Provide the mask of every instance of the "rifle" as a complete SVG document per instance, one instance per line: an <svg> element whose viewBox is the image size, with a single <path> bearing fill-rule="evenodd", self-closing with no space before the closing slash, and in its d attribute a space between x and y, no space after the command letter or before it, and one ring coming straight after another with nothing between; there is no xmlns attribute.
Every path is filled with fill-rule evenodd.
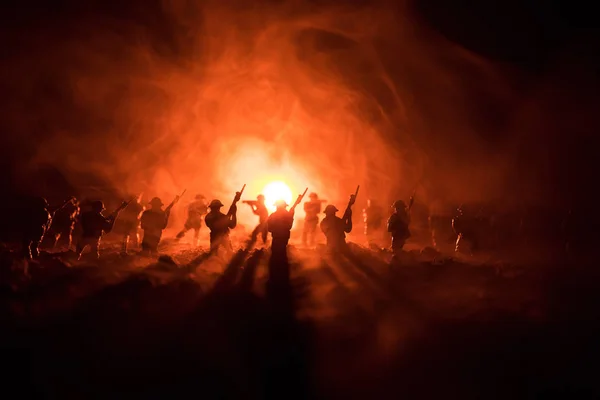
<svg viewBox="0 0 600 400"><path fill-rule="evenodd" d="M127 201L123 201L120 206L107 217L107 219L113 220L117 220L116 219L121 211L127 207L133 200L132 198L131 200Z"/></svg>
<svg viewBox="0 0 600 400"><path fill-rule="evenodd" d="M180 199L185 193L187 189L184 189L184 190L181 194L176 196L173 201L169 204L165 210L166 215L167 214L170 214L170 212L173 207Z"/></svg>
<svg viewBox="0 0 600 400"><path fill-rule="evenodd" d="M346 219L351 211L351 208L354 204L359 191L360 185L358 185L356 190L355 194L351 195L350 198L350 199L344 214L344 218L342 219Z"/></svg>
<svg viewBox="0 0 600 400"><path fill-rule="evenodd" d="M416 187L412 195L409 200L408 211L409 213L414 203L414 201L416 193Z"/></svg>
<svg viewBox="0 0 600 400"><path fill-rule="evenodd" d="M246 186L246 184L244 184L241 190L235 194L233 201L228 211L227 216L231 216L233 214L233 210L234 210L237 204L240 200Z"/></svg>
<svg viewBox="0 0 600 400"><path fill-rule="evenodd" d="M258 201L256 200L243 200L245 201L241 201L245 204L252 206L254 206L258 204Z"/></svg>
<svg viewBox="0 0 600 400"><path fill-rule="evenodd" d="M304 192L300 195L299 194L295 202L292 206L289 211L292 213L296 210L295 209L300 203L303 199L307 192L308 188L306 188Z"/></svg>

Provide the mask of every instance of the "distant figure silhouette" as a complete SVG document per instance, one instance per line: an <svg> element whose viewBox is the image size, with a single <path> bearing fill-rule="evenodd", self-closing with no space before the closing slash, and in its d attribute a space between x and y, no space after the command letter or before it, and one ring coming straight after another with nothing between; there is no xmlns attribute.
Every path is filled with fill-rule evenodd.
<svg viewBox="0 0 600 400"><path fill-rule="evenodd" d="M128 250L130 241L133 241L133 247L139 247L139 231L141 215L144 210L144 207L141 203L141 199L136 198L124 209L119 218L119 223L116 225L120 225L121 231L123 235L122 250L121 249L122 254L126 254Z"/></svg>
<svg viewBox="0 0 600 400"><path fill-rule="evenodd" d="M384 213L382 207L375 201L371 199L367 199L367 207L363 210L364 232L369 244L378 244L381 239L384 222Z"/></svg>
<svg viewBox="0 0 600 400"><path fill-rule="evenodd" d="M188 207L188 215L183 230L179 232L176 238L179 239L183 238L188 231L192 229L194 230L194 239L193 243L195 247L199 245L199 235L202 224L202 217L207 214L208 208L205 201L207 199L201 194L195 195L195 199Z"/></svg>
<svg viewBox="0 0 600 400"><path fill-rule="evenodd" d="M272 255L273 257L285 260L287 255L287 247L290 237L290 232L292 228L294 220L294 210L289 211L287 210L288 204L283 200L279 200L275 203L276 207L276 211L269 216L268 221L268 229L272 236Z"/></svg>
<svg viewBox="0 0 600 400"><path fill-rule="evenodd" d="M210 231L210 246L211 252L217 252L222 246L228 254L233 251L231 241L229 236L230 230L237 226L237 218L236 214L237 210L237 206L233 203L228 214L223 214L220 210L224 205L220 200L214 199L209 205L210 212L205 216L205 222Z"/></svg>
<svg viewBox="0 0 600 400"><path fill-rule="evenodd" d="M459 253L460 252L466 253L472 255L478 248L477 225L478 222L477 217L467 205L461 205L457 210L456 214L452 220L452 226L457 236L455 248L455 252Z"/></svg>
<svg viewBox="0 0 600 400"><path fill-rule="evenodd" d="M82 235L77 245L76 251L79 259L81 259L83 252L89 245L91 249L91 255L98 259L100 255L99 250L102 234L112 231L115 219L115 214L105 217L102 213L105 209L103 201L95 201L91 203L91 210L86 212L82 213L81 218Z"/></svg>
<svg viewBox="0 0 600 400"><path fill-rule="evenodd" d="M397 259L400 255L407 239L410 237L410 229L409 231L410 218L406 204L403 200L395 201L392 206L395 212L388 218L387 229L391 234L392 240L391 246L394 259Z"/></svg>
<svg viewBox="0 0 600 400"><path fill-rule="evenodd" d="M149 255L153 255L157 253L163 230L167 227L169 215L166 211L162 209L163 205L161 198L155 197L150 202L151 208L143 212L141 219L141 227L143 231L142 248L142 253Z"/></svg>
<svg viewBox="0 0 600 400"><path fill-rule="evenodd" d="M68 249L70 249L72 245L72 237L75 224L80 213L79 203L75 197L71 197L61 206L55 211L52 217L52 221L47 233L52 242L52 248L55 248L61 238L66 239Z"/></svg>
<svg viewBox="0 0 600 400"><path fill-rule="evenodd" d="M269 217L268 211L265 205L265 195L259 194L256 201L244 201L244 203L249 205L252 209L253 213L259 217L259 223L253 231L251 237L252 244L256 242L259 235L262 237L263 244L266 244L268 236L268 230L267 221Z"/></svg>
<svg viewBox="0 0 600 400"><path fill-rule="evenodd" d="M318 199L318 194L313 192L309 194L309 201L305 202L304 205L305 216L302 237L302 244L305 246L314 246L317 227L319 223L319 216L318 216L321 212L323 200Z"/></svg>
<svg viewBox="0 0 600 400"><path fill-rule="evenodd" d="M30 203L23 222L22 250L25 258L31 259L39 257L39 247L49 226L51 223L51 216L48 210L49 205L45 198L41 197L35 197Z"/></svg>

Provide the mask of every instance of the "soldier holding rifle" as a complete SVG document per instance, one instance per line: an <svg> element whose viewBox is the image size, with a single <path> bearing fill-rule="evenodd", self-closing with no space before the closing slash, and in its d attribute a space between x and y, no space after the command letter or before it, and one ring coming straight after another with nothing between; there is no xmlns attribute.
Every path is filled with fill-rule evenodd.
<svg viewBox="0 0 600 400"><path fill-rule="evenodd" d="M246 186L245 183L241 190L235 194L233 201L227 214L223 214L220 210L224 205L220 200L216 199L211 201L209 205L210 212L205 216L205 223L210 230L210 252L217 252L221 246L229 253L231 253L233 249L229 235L230 229L237 227L237 205Z"/></svg>
<svg viewBox="0 0 600 400"><path fill-rule="evenodd" d="M81 217L82 236L77 246L76 252L80 260L84 251L87 246L91 246L91 255L98 259L99 257L99 247L102 235L111 231L114 225L115 221L121 210L128 206L129 202L123 202L113 213L106 217L102 213L105 209L103 201L95 201L91 203L91 210L83 213Z"/></svg>
<svg viewBox="0 0 600 400"><path fill-rule="evenodd" d="M248 204L252 209L253 213L259 217L259 223L256 227L252 233L251 240L252 243L256 243L259 234L262 236L263 244L266 244L267 240L268 233L267 220L269 216L268 210L265 205L265 195L259 194L256 201L247 200L243 201L244 204Z"/></svg>
<svg viewBox="0 0 600 400"><path fill-rule="evenodd" d="M347 233L352 232L352 207L356 200L360 186L358 186L356 190L355 194L350 195L350 199L342 219L335 215L339 210L333 205L329 205L326 207L324 212L326 216L323 220L320 225L322 231L325 235L327 240L327 246L330 251L339 251L343 252L347 250L345 238Z"/></svg>
<svg viewBox="0 0 600 400"><path fill-rule="evenodd" d="M269 216L268 223L268 229L272 236L272 255L275 257L286 257L286 249L289 241L291 228L292 228L294 219L295 209L300 203L304 197L307 191L307 188L297 199L290 209L291 210L286 210L288 204L283 200L278 200L276 203L277 210Z"/></svg>
<svg viewBox="0 0 600 400"><path fill-rule="evenodd" d="M178 202L185 192L185 189L181 195L177 195L173 201L169 204L165 210L162 210L163 203L160 198L156 197L151 200L150 203L151 208L143 212L141 219L141 227L144 232L142 242L142 253L148 255L153 255L157 253L163 230L167 227L168 221L172 207Z"/></svg>

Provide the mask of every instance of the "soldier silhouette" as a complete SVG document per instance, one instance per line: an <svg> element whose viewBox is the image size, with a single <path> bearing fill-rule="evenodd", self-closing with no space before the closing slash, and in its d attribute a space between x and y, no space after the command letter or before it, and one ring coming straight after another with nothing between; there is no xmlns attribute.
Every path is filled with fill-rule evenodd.
<svg viewBox="0 0 600 400"><path fill-rule="evenodd" d="M401 253L406 241L410 236L409 223L410 225L410 218L407 206L405 202L401 200L397 200L392 206L395 212L388 218L387 229L390 234L391 232L392 240L391 247L393 255L393 259L397 260Z"/></svg>
<svg viewBox="0 0 600 400"><path fill-rule="evenodd" d="M318 198L318 194L313 192L309 194L309 201L305 202L303 208L304 206L305 216L304 223L302 235L302 243L305 247L309 245L314 246L317 227L319 223L319 216L317 216L321 213L322 203L323 201Z"/></svg>
<svg viewBox="0 0 600 400"><path fill-rule="evenodd" d="M76 252L80 260L85 249L89 246L91 249L91 255L97 259L100 257L99 250L101 239L104 233L108 233L112 230L115 220L115 216L111 215L106 218L102 213L105 209L103 201L95 201L90 204L90 210L82 213L80 219L82 231L82 235L77 245Z"/></svg>
<svg viewBox="0 0 600 400"><path fill-rule="evenodd" d="M290 232L292 228L294 219L294 211L287 211L288 204L283 200L278 200L275 204L277 210L268 217L268 229L272 236L272 256L279 259L286 259L287 253L287 247L290 237Z"/></svg>
<svg viewBox="0 0 600 400"><path fill-rule="evenodd" d="M237 226L237 218L236 214L237 210L237 206L233 203L229 214L223 214L220 210L224 205L220 200L216 199L210 202L209 207L210 211L205 218L205 222L210 231L210 246L211 252L218 252L219 248L223 247L228 254L233 251L231 241L229 236L230 230Z"/></svg>
<svg viewBox="0 0 600 400"><path fill-rule="evenodd" d="M70 249L72 245L72 237L76 221L80 213L79 203L75 197L71 197L60 207L55 211L52 217L52 221L48 230L47 235L51 241L51 247L55 248L61 238L65 239L68 249Z"/></svg>
<svg viewBox="0 0 600 400"><path fill-rule="evenodd" d="M348 207L342 219L335 214L339 211L335 206L330 204L324 210L325 217L321 222L320 227L327 240L327 247L330 251L339 252L343 252L347 251L346 237L346 233L350 233L352 230L352 212L350 207Z"/></svg>
<svg viewBox="0 0 600 400"><path fill-rule="evenodd" d="M251 237L252 244L256 242L259 235L262 237L263 244L266 244L268 235L268 223L269 213L265 204L265 195L259 194L256 201L252 202L246 201L245 203L250 205L252 209L253 213L259 217L259 223L253 231Z"/></svg>
<svg viewBox="0 0 600 400"><path fill-rule="evenodd" d="M51 216L48 210L49 205L45 198L41 197L32 198L32 202L30 203L23 222L22 250L25 258L32 259L39 257L39 247L42 240L51 223Z"/></svg>
<svg viewBox="0 0 600 400"><path fill-rule="evenodd" d="M141 227L143 231L142 248L142 253L149 255L154 255L158 252L158 248L162 235L163 230L167 227L169 214L162 209L163 205L162 200L155 196L149 203L151 208L143 212L141 218Z"/></svg>
<svg viewBox="0 0 600 400"><path fill-rule="evenodd" d="M121 233L123 234L122 251L121 249L122 254L127 254L130 242L132 241L134 247L139 247L139 231L141 215L144 210L144 207L141 203L141 195L126 206L119 218L119 224L121 227Z"/></svg>
<svg viewBox="0 0 600 400"><path fill-rule="evenodd" d="M194 246L199 246L199 235L202 224L202 218L207 212L208 208L205 201L206 199L203 195L199 194L195 196L195 200L188 206L188 215L183 230L179 232L176 238L179 239L183 238L187 232L192 229L194 230Z"/></svg>

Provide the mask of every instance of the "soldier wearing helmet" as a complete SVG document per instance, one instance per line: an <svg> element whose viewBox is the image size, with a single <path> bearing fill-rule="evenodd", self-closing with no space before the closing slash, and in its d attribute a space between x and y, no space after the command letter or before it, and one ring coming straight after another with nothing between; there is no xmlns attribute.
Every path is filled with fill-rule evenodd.
<svg viewBox="0 0 600 400"><path fill-rule="evenodd" d="M409 231L410 218L409 211L404 200L398 200L393 203L392 207L394 210L393 214L389 217L387 224L387 230L391 233L392 239L392 251L395 258L399 256L407 239L410 237L410 229Z"/></svg>
<svg viewBox="0 0 600 400"><path fill-rule="evenodd" d="M23 222L23 255L29 259L37 258L39 255L39 247L49 226L51 223L51 216L48 210L48 203L44 197L36 197L29 203L28 201L28 211Z"/></svg>
<svg viewBox="0 0 600 400"><path fill-rule="evenodd" d="M290 237L290 232L292 228L294 220L294 210L289 211L287 210L288 204L283 200L278 200L275 204L277 210L268 217L268 229L272 236L272 255L277 259L281 259L287 257L287 247Z"/></svg>
<svg viewBox="0 0 600 400"><path fill-rule="evenodd" d="M219 210L225 205L219 200L216 199L211 201L208 207L210 210L205 218L205 222L210 231L210 240L211 252L217 252L222 245L228 253L232 251L232 245L229 235L230 229L237 227L237 218L236 214L237 210L237 206L233 204L228 214L224 214Z"/></svg>
<svg viewBox="0 0 600 400"><path fill-rule="evenodd" d="M324 209L325 218L321 221L320 228L325 235L327 240L327 246L330 250L341 251L346 251L346 233L350 233L352 230L352 211L349 205L342 218L335 215L339 210L335 206L330 204Z"/></svg>
<svg viewBox="0 0 600 400"><path fill-rule="evenodd" d="M186 221L184 225L184 229L177 234L176 238L179 239L183 238L187 231L193 228L194 232L194 245L198 246L199 235L202 222L202 217L207 213L208 209L204 196L200 194L195 196L195 200L188 206L188 213Z"/></svg>
<svg viewBox="0 0 600 400"><path fill-rule="evenodd" d="M93 201L90 205L90 210L82 213L80 223L81 221L82 235L77 245L76 252L80 260L86 247L90 246L91 250L91 255L97 259L99 258L99 248L102 235L112 230L115 220L113 216L105 217L102 213L105 209L104 203L101 201Z"/></svg>
<svg viewBox="0 0 600 400"><path fill-rule="evenodd" d="M269 213L267 208L265 204L265 195L259 194L256 201L245 201L246 205L247 203L252 208L253 214L259 216L259 223L253 231L251 237L251 242L256 243L259 234L261 235L263 244L266 244L268 235L268 228L267 221L269 217Z"/></svg>
<svg viewBox="0 0 600 400"><path fill-rule="evenodd" d="M142 252L149 255L153 255L157 253L163 230L167 227L169 214L162 208L164 204L160 198L155 197L149 202L150 208L143 212L141 218L141 227L143 231L142 248Z"/></svg>
<svg viewBox="0 0 600 400"><path fill-rule="evenodd" d="M319 219L318 214L320 214L322 209L322 204L324 201L319 199L318 194L313 192L309 194L309 201L305 202L304 205L305 216L302 237L302 242L304 246L313 246L315 242L316 229L319 223Z"/></svg>

